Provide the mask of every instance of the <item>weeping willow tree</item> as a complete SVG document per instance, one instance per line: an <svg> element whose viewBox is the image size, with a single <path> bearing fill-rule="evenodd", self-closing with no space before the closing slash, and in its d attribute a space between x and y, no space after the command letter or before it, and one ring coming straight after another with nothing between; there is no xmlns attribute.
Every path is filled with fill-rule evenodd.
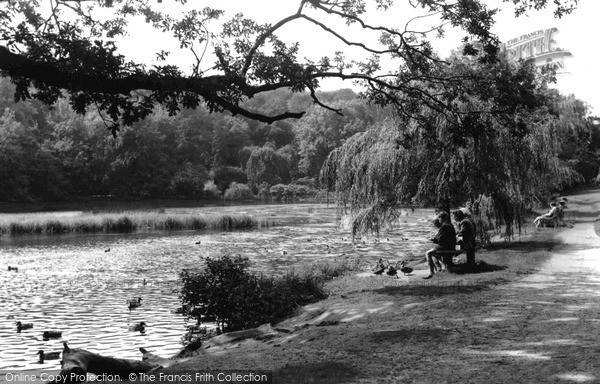
<svg viewBox="0 0 600 384"><path fill-rule="evenodd" d="M559 158L560 142L556 139L557 117L551 113L552 97L546 85L551 75L538 71L531 63L513 64L501 58L492 62L456 54L448 60L449 65L439 65L435 70L435 75L458 80L431 88L429 84L427 92L435 93L444 104L443 108L427 104L407 102L397 118L351 138L341 147L331 153L324 165L321 176L327 187L335 192L341 212L352 215L354 235L367 232L378 234L382 226L395 220L400 209L410 204L440 207L445 210L469 203L484 236L494 229L510 238L520 226L527 203L578 179L580 175ZM377 103L382 95L369 95Z"/></svg>

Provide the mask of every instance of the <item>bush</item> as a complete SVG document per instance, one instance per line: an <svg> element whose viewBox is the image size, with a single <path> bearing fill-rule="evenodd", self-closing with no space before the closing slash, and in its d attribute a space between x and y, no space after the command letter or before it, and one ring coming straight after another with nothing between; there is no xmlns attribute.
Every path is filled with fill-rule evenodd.
<svg viewBox="0 0 600 384"><path fill-rule="evenodd" d="M273 185L270 189L270 193L273 200L280 201L283 197L284 192L286 186L282 184L276 184L278 185Z"/></svg>
<svg viewBox="0 0 600 384"><path fill-rule="evenodd" d="M184 165L184 168L175 173L170 182L170 187L171 193L178 197L191 198L199 198L203 196L204 188L204 184L208 178L208 171L201 165L195 165L189 162Z"/></svg>
<svg viewBox="0 0 600 384"><path fill-rule="evenodd" d="M204 192L206 197L213 198L220 198L221 194L218 188L214 182L215 181L209 180L204 185Z"/></svg>
<svg viewBox="0 0 600 384"><path fill-rule="evenodd" d="M268 200L270 196L270 187L268 183L262 183L258 188L258 197L262 200Z"/></svg>
<svg viewBox="0 0 600 384"><path fill-rule="evenodd" d="M266 323L275 323L290 315L299 306L320 300L326 297L321 281L313 276L302 276L292 272L278 278L252 274L248 270L250 263L248 257L226 255L216 259L206 258L206 269L198 273L184 270L181 274L183 285L180 297L186 313L200 322L204 318L214 318L227 331L256 327Z"/></svg>
<svg viewBox="0 0 600 384"><path fill-rule="evenodd" d="M242 183L246 183L247 179L246 174L241 168L237 167L225 166L227 167L216 167L211 170L211 175L215 184L220 192L224 192L233 182Z"/></svg>
<svg viewBox="0 0 600 384"><path fill-rule="evenodd" d="M246 184L241 184L234 182L232 182L229 188L225 191L224 198L226 200L249 200L254 199L254 195L250 189Z"/></svg>

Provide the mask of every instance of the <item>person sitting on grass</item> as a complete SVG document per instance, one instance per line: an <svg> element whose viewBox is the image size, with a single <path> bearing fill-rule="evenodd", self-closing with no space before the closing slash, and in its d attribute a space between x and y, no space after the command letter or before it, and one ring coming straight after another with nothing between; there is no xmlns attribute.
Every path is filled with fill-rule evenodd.
<svg viewBox="0 0 600 384"><path fill-rule="evenodd" d="M431 239L436 245L431 249L426 252L426 259L431 273L423 279L428 279L434 276L435 270L435 265L436 261L442 263L442 267L447 268L439 252L440 251L451 251L455 250L456 242L456 233L454 228L450 221L450 217L447 212L441 212L434 221L434 225L439 228L438 233Z"/></svg>
<svg viewBox="0 0 600 384"><path fill-rule="evenodd" d="M549 205L551 205L551 209L546 213L542 215L537 217L534 219L534 223L536 227L539 227L542 222L542 221L547 220L554 218L557 213L558 209L557 203L553 202Z"/></svg>

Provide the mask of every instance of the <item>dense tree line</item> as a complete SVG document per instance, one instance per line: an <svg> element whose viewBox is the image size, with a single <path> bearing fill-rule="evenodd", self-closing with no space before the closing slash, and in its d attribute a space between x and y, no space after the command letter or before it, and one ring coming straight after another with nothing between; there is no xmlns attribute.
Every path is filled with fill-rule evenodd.
<svg viewBox="0 0 600 384"><path fill-rule="evenodd" d="M273 114L288 108L308 110L306 116L299 120L277 122L270 125L245 118L209 113L203 106L171 117L164 108L158 108L145 120L124 128L116 137L111 136L99 114L91 112L83 116L75 113L63 98L50 108L33 99L14 104L14 88L8 79L1 78L0 86L0 201L17 201L63 200L81 196L108 195L118 198L208 198L221 196L232 182L249 185L255 194L276 184L286 184L299 180L312 185L327 155L355 133L364 131L386 117L379 109L369 106L351 90L321 93L320 97L342 110L343 116L314 106L310 95L280 90L262 95L250 101L252 108Z"/></svg>

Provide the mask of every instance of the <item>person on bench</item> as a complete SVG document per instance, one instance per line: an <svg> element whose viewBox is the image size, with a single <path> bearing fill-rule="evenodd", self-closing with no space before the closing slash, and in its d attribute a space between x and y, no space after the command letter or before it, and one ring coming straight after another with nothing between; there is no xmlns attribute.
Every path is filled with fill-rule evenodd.
<svg viewBox="0 0 600 384"><path fill-rule="evenodd" d="M534 219L534 223L536 227L540 227L541 223L556 222L557 220L558 211L558 207L557 203L553 202L551 204L551 208L546 214L539 216Z"/></svg>
<svg viewBox="0 0 600 384"><path fill-rule="evenodd" d="M567 207L566 206L566 202L565 200L561 200L558 204L557 209L557 223L561 226L566 226L566 224L564 220L564 211Z"/></svg>
<svg viewBox="0 0 600 384"><path fill-rule="evenodd" d="M459 242L466 253L466 257L467 265L472 266L475 264L476 231L473 223L467 216L463 210L457 210L452 213L454 219L458 224L458 228L457 237L461 239Z"/></svg>
<svg viewBox="0 0 600 384"><path fill-rule="evenodd" d="M443 267L447 268L440 254L438 255L439 251L454 251L456 246L456 233L453 225L451 224L450 217L447 212L440 212L434 221L434 225L439 228L438 233L431 239L436 245L431 249L426 252L426 258L431 273L423 279L430 279L435 273L435 265L436 261L442 263Z"/></svg>

